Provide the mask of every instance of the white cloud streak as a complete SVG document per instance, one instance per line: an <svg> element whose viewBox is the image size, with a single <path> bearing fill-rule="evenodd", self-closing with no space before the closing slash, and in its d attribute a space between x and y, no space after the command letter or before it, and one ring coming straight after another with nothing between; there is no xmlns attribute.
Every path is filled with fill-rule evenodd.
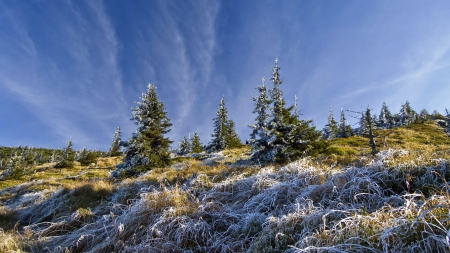
<svg viewBox="0 0 450 253"><path fill-rule="evenodd" d="M118 42L113 28L100 1L88 1L89 8L83 9L88 13L82 13L69 1L63 3L66 14L54 13L55 8L51 7L43 15L54 16L53 22L44 24L49 27L37 27L29 24L28 17L16 15L17 9L3 9L8 14L8 23L14 24L13 32L2 38L14 37L15 42L1 41L11 47L5 50L13 49L20 57L7 56L0 60L0 65L4 71L1 75L0 84L25 102L30 110L58 135L63 141L72 136L75 144L81 143L85 146L105 148L104 140L95 136L95 132L101 132L112 135L115 128L111 126L111 122L127 115L125 100L122 93L122 82L121 71L118 65ZM67 58L47 55L42 46L36 46L36 40L42 40L45 34L40 37L31 37L30 32L35 33L51 30L56 35L48 35L48 39L56 38L60 41L53 41L56 50L68 56ZM31 22L40 22L43 17L35 16ZM87 16L92 16L91 20L87 21Z"/></svg>

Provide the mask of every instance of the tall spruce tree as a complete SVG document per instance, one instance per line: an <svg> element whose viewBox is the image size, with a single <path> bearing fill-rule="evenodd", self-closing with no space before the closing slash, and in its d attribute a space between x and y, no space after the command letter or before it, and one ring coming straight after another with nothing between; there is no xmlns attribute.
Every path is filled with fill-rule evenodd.
<svg viewBox="0 0 450 253"><path fill-rule="evenodd" d="M280 77L278 63L278 58L275 62L275 66L272 73L271 81L274 87L268 92L269 98L268 100L265 91L265 85L258 87L259 97L255 106L254 113L257 113L256 123L254 129L258 129L258 135L255 134L252 147L253 151L252 158L255 161L264 163L267 162L271 162L275 161L278 154L280 154L283 148L287 143L285 140L286 134L289 129L283 122L283 115L287 114L284 107L285 103L280 86L283 82ZM267 113L266 109L270 109Z"/></svg>
<svg viewBox="0 0 450 253"><path fill-rule="evenodd" d="M213 119L214 121L214 127L212 135L212 139L207 148L208 152L215 152L223 150L227 148L232 148L242 146L238 136L235 131L235 126L234 122L230 119L228 119L228 113L227 109L225 105L225 100L223 96L222 98L219 107L217 111L217 117Z"/></svg>
<svg viewBox="0 0 450 253"><path fill-rule="evenodd" d="M292 112L294 106L286 108L282 90L279 87L283 83L280 76L278 64L278 60L276 60L272 75L271 81L274 86L269 92L271 105L271 116L267 124L267 132L259 141L262 145L252 154L252 159L261 162L273 162L271 161L283 162L295 159L305 152L314 149L315 143L321 136L320 131L315 130L311 120L300 120L296 114Z"/></svg>
<svg viewBox="0 0 450 253"><path fill-rule="evenodd" d="M113 139L113 141L110 147L108 154L110 156L117 156L121 155L121 150L120 152L121 146L121 141L122 143L121 137L122 135L120 127L118 127L114 134Z"/></svg>
<svg viewBox="0 0 450 253"><path fill-rule="evenodd" d="M327 140L332 140L336 138L338 136L339 132L339 128L337 123L334 118L332 108L329 109L330 113L328 118L328 122L325 126L323 130L323 138Z"/></svg>
<svg viewBox="0 0 450 253"><path fill-rule="evenodd" d="M196 132L194 132L191 142L191 152L194 153L201 153L203 151L201 141L200 143L200 138Z"/></svg>
<svg viewBox="0 0 450 253"><path fill-rule="evenodd" d="M172 125L165 111L164 105L158 98L155 85L149 83L147 92L142 94L140 102L137 102L137 106L133 107L133 116L131 120L139 127L133 134L130 140L124 143L124 148L125 156L123 160L123 164L119 166L119 170L125 169L131 175L136 173L150 170L156 167L165 167L171 163L169 151L169 147L172 141L164 135L169 132Z"/></svg>

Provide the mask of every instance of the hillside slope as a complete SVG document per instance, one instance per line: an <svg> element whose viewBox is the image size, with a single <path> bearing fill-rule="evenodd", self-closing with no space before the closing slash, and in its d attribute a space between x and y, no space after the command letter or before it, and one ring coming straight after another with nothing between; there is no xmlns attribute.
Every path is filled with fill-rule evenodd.
<svg viewBox="0 0 450 253"><path fill-rule="evenodd" d="M325 153L315 157L308 157L283 165L270 164L261 166L249 163L249 147L215 153L176 158L173 167L155 169L136 178L115 182L111 181L105 173L118 159L98 168L76 167L76 174L64 168L58 178L51 167L45 168L28 178L12 182L2 182L0 216L4 230L0 234L0 252L49 252L448 252L450 247L446 237L450 227L450 196L447 182L450 178L450 140L434 121L397 128L391 131L377 131L377 143L381 151L375 156L371 156L367 139L360 137L333 140Z"/></svg>

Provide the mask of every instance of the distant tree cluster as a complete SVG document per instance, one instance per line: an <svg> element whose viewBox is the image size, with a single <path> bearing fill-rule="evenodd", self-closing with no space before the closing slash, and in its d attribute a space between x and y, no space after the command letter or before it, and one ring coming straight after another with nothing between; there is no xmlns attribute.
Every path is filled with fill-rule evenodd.
<svg viewBox="0 0 450 253"><path fill-rule="evenodd" d="M344 111L341 107L341 119L339 124L334 120L332 108L329 113L328 122L322 131L322 138L328 140L332 140L336 138L344 138L349 137L355 134L362 136L367 136L371 128L372 129L389 129L414 123L419 123L430 119L435 120L444 127L447 126L448 116L443 116L436 111L432 114L429 114L427 110L423 109L419 114L413 110L408 100L400 106L402 107L398 113L392 114L385 102L383 102L379 115L373 114L371 113L372 109L368 108L364 111L352 111L359 115L359 123L358 127L354 128L347 124L345 117Z"/></svg>
<svg viewBox="0 0 450 253"><path fill-rule="evenodd" d="M184 136L183 136L182 140L179 144L179 146L175 153L180 156L184 156L193 153L200 153L204 150L200 141L200 138L196 132L194 132L192 137L190 140Z"/></svg>
<svg viewBox="0 0 450 253"><path fill-rule="evenodd" d="M347 122L343 108L341 108L341 112L340 121L338 124L334 119L333 115L333 111L330 107L330 113L328 118L328 122L325 126L322 132L323 132L323 138L327 140L332 140L338 138L346 138L354 135L354 131L351 127Z"/></svg>
<svg viewBox="0 0 450 253"><path fill-rule="evenodd" d="M96 150L88 150L84 148L80 151L73 150L73 143L70 139L64 149L58 149L38 148L26 146L12 147L0 147L0 180L11 178L18 178L25 175L30 174L34 171L36 166L47 164L56 168L70 168L74 167L76 161L83 165L88 165L96 162L97 158L105 156L104 152Z"/></svg>

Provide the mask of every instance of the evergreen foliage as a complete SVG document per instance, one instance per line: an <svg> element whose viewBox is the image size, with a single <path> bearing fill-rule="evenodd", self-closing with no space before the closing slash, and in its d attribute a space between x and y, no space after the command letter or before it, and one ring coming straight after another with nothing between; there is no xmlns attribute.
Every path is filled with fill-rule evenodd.
<svg viewBox="0 0 450 253"><path fill-rule="evenodd" d="M255 101L255 108L253 111L253 113L257 114L254 124L249 125L250 128L252 128L252 132L250 136L249 142L252 146L253 151L259 150L266 146L267 146L268 132L268 122L270 118L270 106L271 102L268 97L267 90L265 83L265 78L263 78L261 85L257 86L257 88L259 95L252 98L253 101Z"/></svg>
<svg viewBox="0 0 450 253"><path fill-rule="evenodd" d="M223 96L222 98L219 107L217 111L217 117L213 119L214 121L214 127L212 135L212 139L207 148L207 152L215 152L223 150L227 148L234 148L242 146L242 144L235 130L235 123L230 119L228 119L228 113L227 109L225 105L225 100Z"/></svg>
<svg viewBox="0 0 450 253"><path fill-rule="evenodd" d="M333 116L333 111L331 107L330 109L330 113L328 118L328 122L325 126L323 130L323 138L327 140L332 140L339 136L339 129L338 125Z"/></svg>
<svg viewBox="0 0 450 253"><path fill-rule="evenodd" d="M419 117L421 121L425 121L429 119L430 118L430 114L429 113L426 109L422 109L419 115Z"/></svg>
<svg viewBox="0 0 450 253"><path fill-rule="evenodd" d="M65 147L62 154L59 158L59 161L55 164L55 168L73 168L74 166L75 157L75 153L73 149L73 145L72 140L69 140L67 144L66 149Z"/></svg>
<svg viewBox="0 0 450 253"><path fill-rule="evenodd" d="M235 123L231 119L227 121L226 128L225 142L227 148L239 148L243 146L243 145L235 129Z"/></svg>
<svg viewBox="0 0 450 253"><path fill-rule="evenodd" d="M365 111L357 112L355 112L361 114L360 121L360 126L357 131L359 136L363 136L369 138L369 146L370 146L372 150L372 154L376 154L378 152L376 147L374 132L375 127L374 118L371 114L371 110L368 106Z"/></svg>
<svg viewBox="0 0 450 253"><path fill-rule="evenodd" d="M251 144L253 150L257 149L262 145L258 142L265 137L264 135L267 131L267 123L270 117L269 111L270 109L270 101L267 96L267 90L265 82L266 80L264 77L262 80L262 84L257 86L256 88L258 91L259 95L252 98L253 101L255 101L255 109L252 110L256 115L255 123L248 126L253 129L250 135L249 144Z"/></svg>
<svg viewBox="0 0 450 253"><path fill-rule="evenodd" d="M369 125L367 124L368 120L366 118L366 113L362 111L360 112L358 112L361 116L359 120L359 127L356 131L359 136L363 136L368 134L369 129Z"/></svg>
<svg viewBox="0 0 450 253"><path fill-rule="evenodd" d="M90 150L88 150L84 147L78 155L77 160L83 166L87 166L93 163L96 163L97 161L98 155L97 153Z"/></svg>
<svg viewBox="0 0 450 253"><path fill-rule="evenodd" d="M365 126L366 128L364 132L363 133L365 136L366 134L369 139L369 144L372 150L372 154L376 154L377 152L376 143L375 143L373 130L375 129L375 123L373 122L373 118L371 115L371 109L367 108L365 113Z"/></svg>
<svg viewBox="0 0 450 253"><path fill-rule="evenodd" d="M376 127L383 129L389 129L395 126L396 123L395 120L387 106L385 102L383 102L383 103L377 123Z"/></svg>
<svg viewBox="0 0 450 253"><path fill-rule="evenodd" d="M317 147L318 141L322 134L313 127L311 120L299 120L297 113L291 113L295 106L286 108L282 90L281 91L280 86L283 82L280 77L278 63L277 59L273 71L271 81L274 86L269 92L270 97L271 113L269 120L264 124L265 114L261 108L265 108L266 103L269 103L267 99L257 99L256 107L254 112L258 113L257 121L258 127L253 128L259 130L259 138L252 141L258 144L252 146L254 152L251 159L260 162L284 162L298 158L305 152L313 150ZM264 95L263 89L259 89L260 93L260 97ZM267 123L267 130L263 126Z"/></svg>
<svg viewBox="0 0 450 253"><path fill-rule="evenodd" d="M408 100L404 103L406 104L402 104L402 105L399 116L400 118L400 125L408 125L414 123L418 118L418 116L416 112L412 109Z"/></svg>
<svg viewBox="0 0 450 253"><path fill-rule="evenodd" d="M346 138L354 135L354 132L350 125L347 124L347 121L345 117L345 113L342 107L341 109L341 113L339 127L338 137L341 138Z"/></svg>
<svg viewBox="0 0 450 253"><path fill-rule="evenodd" d="M163 103L159 101L157 94L155 85L149 83L147 92L142 94L140 102L137 102L137 106L133 107L133 118L131 119L138 127L129 140L124 143L124 148L125 156L122 163L118 168L120 170L127 169L127 174L131 175L136 173L150 170L156 167L165 167L171 163L169 151L169 145L173 142L168 138L163 136L170 131L171 124L164 107Z"/></svg>
<svg viewBox="0 0 450 253"><path fill-rule="evenodd" d="M183 136L182 140L179 144L179 146L177 150L177 155L183 156L189 154L191 149L191 144L188 139L184 136Z"/></svg>
<svg viewBox="0 0 450 253"><path fill-rule="evenodd" d="M200 138L196 132L194 132L191 142L191 152L194 153L201 153L203 151L201 141L200 143Z"/></svg>
<svg viewBox="0 0 450 253"><path fill-rule="evenodd" d="M118 127L114 134L113 139L113 141L110 147L108 154L110 156L119 156L122 154L120 148L121 150L121 144L122 142L121 137L122 135L120 127Z"/></svg>

